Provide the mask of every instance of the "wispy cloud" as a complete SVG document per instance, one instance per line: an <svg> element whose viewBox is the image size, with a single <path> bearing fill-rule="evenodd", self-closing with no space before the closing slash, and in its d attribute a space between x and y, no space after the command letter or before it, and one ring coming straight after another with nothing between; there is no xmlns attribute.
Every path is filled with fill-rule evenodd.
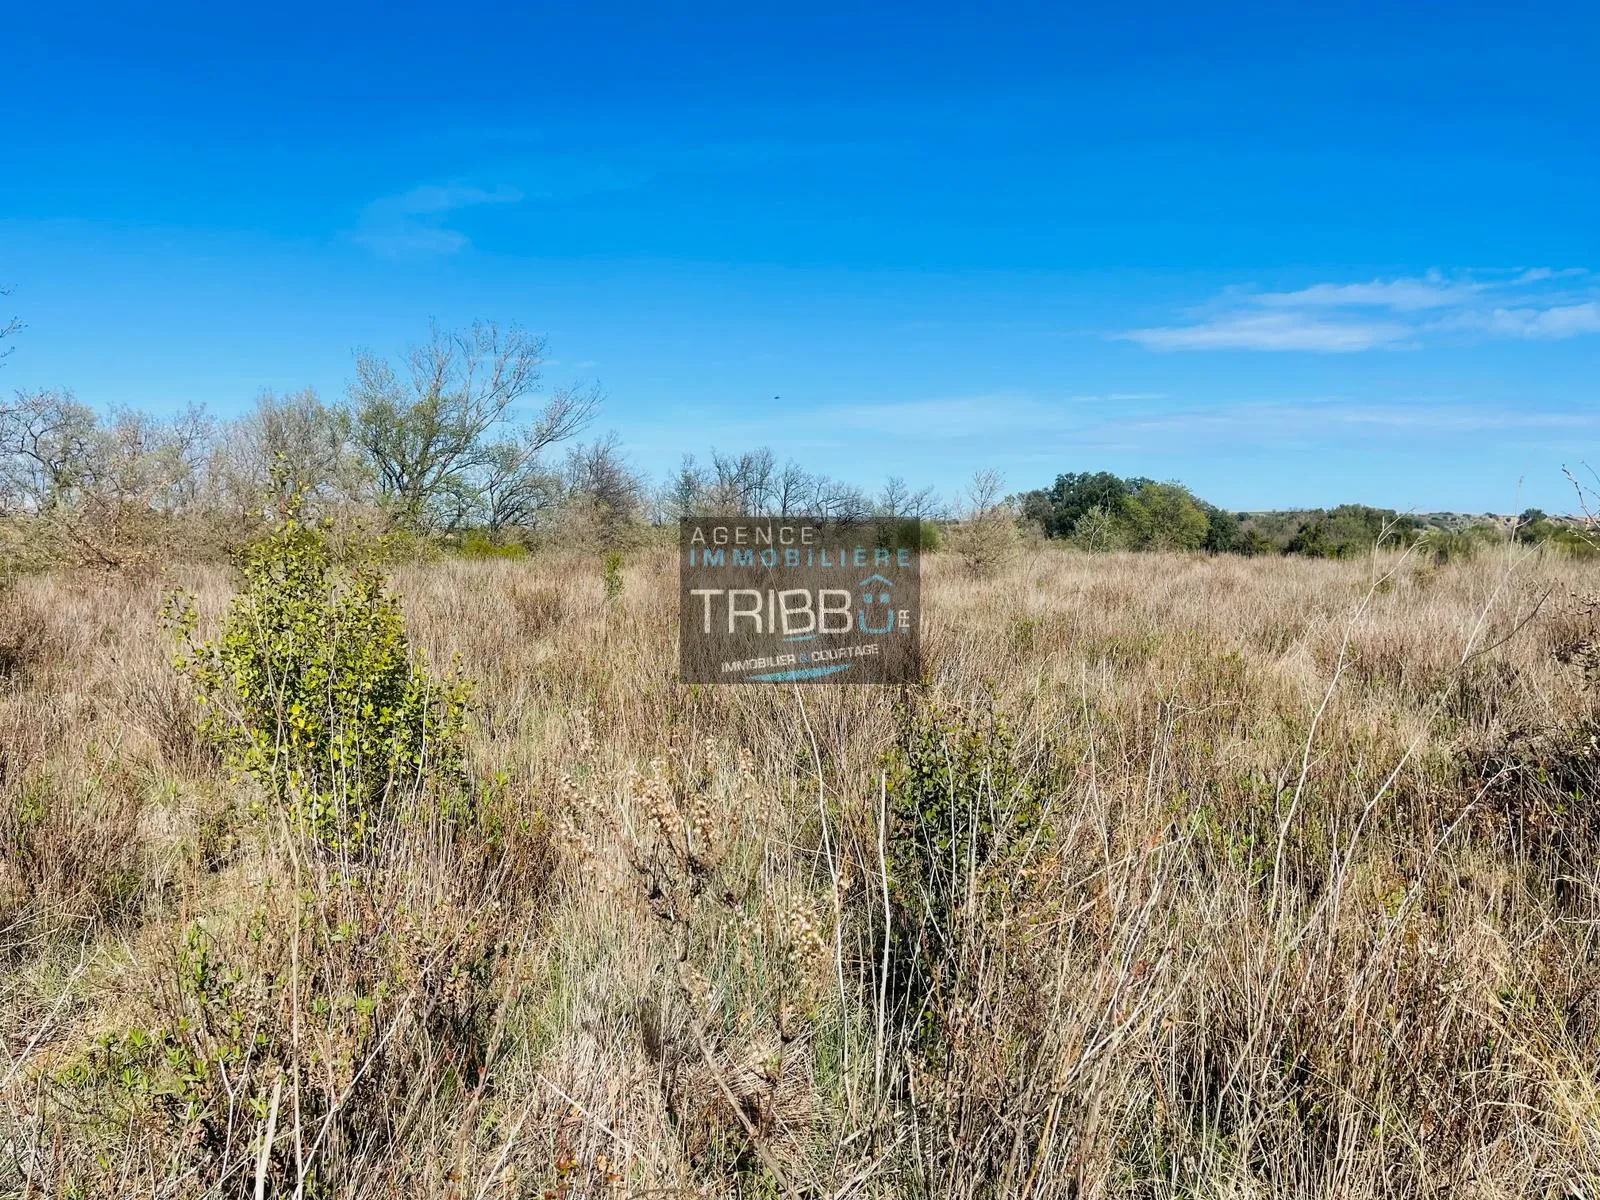
<svg viewBox="0 0 1600 1200"><path fill-rule="evenodd" d="M518 189L503 186L490 190L468 185L447 184L418 186L406 192L381 198L368 205L353 236L357 242L383 257L435 257L457 253L471 244L464 232L448 227L447 218L456 211L487 205L514 204L523 198Z"/></svg>
<svg viewBox="0 0 1600 1200"><path fill-rule="evenodd" d="M961 447L965 452L1003 452L1007 457L1115 452L1162 453L1339 445L1364 449L1392 444L1395 438L1424 432L1441 443L1472 443L1489 434L1501 444L1542 445L1600 438L1600 413L1570 406L1485 404L1454 397L1409 396L1382 400L1337 396L1202 403L1151 394L1128 393L1045 397L1015 391L971 396L837 406L824 410L827 429L882 438L893 436L900 445Z"/></svg>
<svg viewBox="0 0 1600 1200"><path fill-rule="evenodd" d="M1442 337L1469 335L1506 339L1555 340L1600 332L1600 290L1587 270L1536 268L1514 272L1445 274L1433 271L1423 276L1344 283L1319 282L1297 290L1265 292L1230 289L1192 314L1186 323L1129 330L1115 336L1156 350L1241 350L1337 353L1417 347Z"/></svg>
<svg viewBox="0 0 1600 1200"><path fill-rule="evenodd" d="M1124 337L1154 350L1235 349L1277 351L1293 350L1332 353L1360 351L1382 346L1394 346L1406 342L1414 333L1408 325L1395 322L1347 321L1330 320L1299 312L1230 314L1197 324L1130 331Z"/></svg>
<svg viewBox="0 0 1600 1200"><path fill-rule="evenodd" d="M1487 314L1462 314L1463 328L1477 328L1498 336L1538 340L1567 338L1587 334L1600 333L1600 301L1588 301L1546 308L1498 308Z"/></svg>
<svg viewBox="0 0 1600 1200"><path fill-rule="evenodd" d="M1142 435L1192 436L1214 434L1235 438L1246 435L1264 444L1302 438L1322 441L1382 439L1404 431L1423 431L1439 437L1496 433L1526 442L1566 433L1590 437L1600 435L1600 414L1581 411L1550 409L1527 410L1472 404L1446 399L1410 399L1379 403L1325 399L1299 402L1244 402L1133 419L1122 423Z"/></svg>
<svg viewBox="0 0 1600 1200"><path fill-rule="evenodd" d="M1425 277L1341 284L1319 283L1296 291L1263 293L1250 298L1257 304L1277 308L1380 308L1403 312L1433 309L1468 303L1478 295L1484 285L1470 281L1447 281L1437 273Z"/></svg>

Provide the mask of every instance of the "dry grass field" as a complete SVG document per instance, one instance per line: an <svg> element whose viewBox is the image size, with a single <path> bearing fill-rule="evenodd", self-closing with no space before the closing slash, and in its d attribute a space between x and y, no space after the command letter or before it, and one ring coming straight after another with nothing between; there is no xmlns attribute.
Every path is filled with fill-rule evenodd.
<svg viewBox="0 0 1600 1200"><path fill-rule="evenodd" d="M579 1197L584 1196L1600 1197L1600 791L1596 787L1595 569L1514 547L1448 566L1396 554L1359 562L1058 552L1046 547L979 580L946 554L925 565L927 684L918 690L677 685L675 563L669 550L630 554L614 601L593 556L401 566L392 575L416 654L473 684L466 745L475 818L394 821L376 854L333 853L300 833L196 731L196 706L158 615L167 586L194 591L203 633L214 628L235 584L226 570L194 567L139 581L72 575L26 577L0 596L0 1187L9 1196Z"/></svg>

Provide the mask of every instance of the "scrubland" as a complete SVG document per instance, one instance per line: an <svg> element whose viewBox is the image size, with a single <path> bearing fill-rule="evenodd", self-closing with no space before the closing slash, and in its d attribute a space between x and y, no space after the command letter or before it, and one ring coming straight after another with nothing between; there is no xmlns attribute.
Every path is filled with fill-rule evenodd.
<svg viewBox="0 0 1600 1200"><path fill-rule="evenodd" d="M1459 564L1389 553L1359 561L1031 551L980 579L940 553L924 565L926 684L913 688L680 686L676 681L676 573L670 551L630 552L612 598L597 557L431 562L393 569L414 654L473 687L465 738L472 820L393 819L359 855L308 838L196 728L197 705L159 616L167 587L191 589L202 635L216 627L235 582L224 568L178 566L138 579L72 573L22 578L0 596L0 1192L22 1196L1349 1196L1600 1196L1600 998L1595 569L1514 546Z"/></svg>

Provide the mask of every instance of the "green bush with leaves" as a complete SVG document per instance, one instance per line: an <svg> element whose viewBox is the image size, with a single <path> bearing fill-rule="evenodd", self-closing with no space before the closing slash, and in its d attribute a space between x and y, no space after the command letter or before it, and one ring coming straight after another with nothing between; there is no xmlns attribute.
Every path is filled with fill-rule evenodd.
<svg viewBox="0 0 1600 1200"><path fill-rule="evenodd" d="M602 579L605 597L607 602L614 605L621 597L624 587L624 582L622 574L623 556L619 550L609 550L602 557Z"/></svg>
<svg viewBox="0 0 1600 1200"><path fill-rule="evenodd" d="M502 559L521 560L528 558L527 548L521 542L505 540L482 530L473 530L445 542L460 557L473 560Z"/></svg>
<svg viewBox="0 0 1600 1200"><path fill-rule="evenodd" d="M1517 541L1546 548L1551 551L1575 558L1586 559L1600 556L1600 536L1592 529L1574 520L1551 519L1538 509L1527 509L1518 519L1514 534Z"/></svg>
<svg viewBox="0 0 1600 1200"><path fill-rule="evenodd" d="M1387 509L1373 508L1365 505L1345 504L1326 511L1319 511L1303 523L1285 547L1285 553L1317 558L1345 559L1369 554L1375 547L1405 547L1414 542L1421 533L1422 525L1419 519Z"/></svg>
<svg viewBox="0 0 1600 1200"><path fill-rule="evenodd" d="M1023 843L1039 822L1039 804L1032 788L1014 766L1012 737L1001 715L981 707L951 715L924 696L908 700L901 709L899 737L889 761L887 858L893 957L890 998L926 1042L937 1042L960 945L972 939L975 927L1008 903L1007 889L1016 886Z"/></svg>
<svg viewBox="0 0 1600 1200"><path fill-rule="evenodd" d="M1131 533L1130 541L1136 548L1162 550L1195 550L1205 545L1209 529L1207 514L1187 489L1177 484L1146 482L1121 502L1121 517Z"/></svg>
<svg viewBox="0 0 1600 1200"><path fill-rule="evenodd" d="M1027 492L1020 497L1022 518L1039 526L1048 538L1073 537L1079 520L1094 509L1114 517L1120 516L1124 500L1145 485L1154 481L1140 477L1122 479L1108 471L1059 474L1051 488Z"/></svg>
<svg viewBox="0 0 1600 1200"><path fill-rule="evenodd" d="M204 711L203 730L221 746L231 765L256 779L296 825L329 845L349 849L370 843L385 823L426 815L461 816L469 796L462 759L467 686L459 680L436 681L414 660L397 600L388 591L374 551L352 563L335 563L322 530L302 520L296 503L277 524L238 556L244 587L232 603L216 641L197 642L194 598L179 592L169 597L166 615L181 640L175 666L192 680Z"/></svg>
<svg viewBox="0 0 1600 1200"><path fill-rule="evenodd" d="M1485 546L1491 545L1502 535L1495 528L1475 525L1460 529L1431 527L1423 531L1417 540L1418 549L1437 566L1473 560Z"/></svg>

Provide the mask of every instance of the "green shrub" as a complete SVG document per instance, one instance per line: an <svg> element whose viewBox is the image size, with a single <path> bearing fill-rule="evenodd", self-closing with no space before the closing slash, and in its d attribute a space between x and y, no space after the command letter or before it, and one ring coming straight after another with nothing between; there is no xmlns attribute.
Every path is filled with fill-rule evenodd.
<svg viewBox="0 0 1600 1200"><path fill-rule="evenodd" d="M1541 546L1547 549L1573 558L1586 559L1600 555L1600 535L1575 523L1549 519L1536 510L1527 510L1514 534L1518 541Z"/></svg>
<svg viewBox="0 0 1600 1200"><path fill-rule="evenodd" d="M990 578L1015 558L1021 547L1021 536L1014 515L1002 506L953 526L947 532L945 545L960 558L968 573L977 578Z"/></svg>
<svg viewBox="0 0 1600 1200"><path fill-rule="evenodd" d="M219 745L232 766L257 779L297 827L311 832L328 845L355 846L368 842L384 820L397 820L428 807L456 816L468 797L463 770L463 728L468 689L459 680L434 681L413 658L399 607L373 557L336 566L321 530L302 522L295 504L284 519L238 556L244 587L232 603L217 641L196 643L194 598L178 592L169 597L166 614L181 639L175 666L192 680L204 712L203 731Z"/></svg>
<svg viewBox="0 0 1600 1200"><path fill-rule="evenodd" d="M1125 547L1125 531L1117 516L1105 507L1097 505L1090 508L1077 518L1071 534L1074 541L1084 549L1093 552L1116 550Z"/></svg>
<svg viewBox="0 0 1600 1200"><path fill-rule="evenodd" d="M1419 548L1436 565L1442 566L1450 563L1472 561L1487 540L1474 529L1456 530L1433 528L1426 531L1419 540Z"/></svg>
<svg viewBox="0 0 1600 1200"><path fill-rule="evenodd" d="M940 528L936 521L911 517L880 516L871 519L870 535L873 545L879 548L908 548L929 552L939 550L942 541Z"/></svg>
<svg viewBox="0 0 1600 1200"><path fill-rule="evenodd" d="M1073 535L1080 518L1095 508L1112 515L1120 515L1124 500L1142 487L1154 481L1139 477L1123 479L1105 471L1067 473L1058 476L1051 488L1023 493L1021 499L1021 514L1024 520L1037 524L1049 538L1061 538Z"/></svg>
<svg viewBox="0 0 1600 1200"><path fill-rule="evenodd" d="M1206 518L1207 527L1203 542L1204 548L1213 553L1248 553L1244 541L1245 535L1239 516L1234 513L1202 502L1200 506Z"/></svg>
<svg viewBox="0 0 1600 1200"><path fill-rule="evenodd" d="M1130 539L1135 548L1161 550L1194 550L1205 545L1210 527L1206 513L1182 485L1147 482L1121 501L1120 515L1130 531Z"/></svg>
<svg viewBox="0 0 1600 1200"><path fill-rule="evenodd" d="M1278 546L1267 533L1254 527L1242 529L1234 544L1234 552L1247 556L1257 556L1275 554L1278 550Z"/></svg>
<svg viewBox="0 0 1600 1200"><path fill-rule="evenodd" d="M1312 557L1346 559L1370 553L1376 545L1406 547L1420 535L1421 523L1417 518L1390 510L1347 504L1316 514L1302 525L1285 547L1284 553Z"/></svg>
<svg viewBox="0 0 1600 1200"><path fill-rule="evenodd" d="M427 882L360 867L342 885L273 890L258 906L184 927L173 943L151 947L149 984L128 1017L64 1056L49 1076L52 1123L72 1134L55 1169L78 1179L81 1195L250 1195L238 1183L256 1173L261 1133L280 1090L279 1134L297 1117L309 1133L298 1146L293 1137L275 1137L265 1160L266 1195L314 1200L359 1194L377 1170L388 1177L382 1195L423 1195L409 1175L439 1150L425 1140L428 1121L406 1119L434 1104L460 1104L463 1091L492 1064L495 1009L507 986L508 946L495 923L480 920L482 898L421 895ZM158 1191L126 1159L135 1144L153 1160L144 1168L187 1180L186 1191Z"/></svg>
<svg viewBox="0 0 1600 1200"><path fill-rule="evenodd" d="M609 550L602 557L602 578L605 597L608 603L615 603L621 596L623 589L622 567L623 561L622 553L617 550Z"/></svg>
<svg viewBox="0 0 1600 1200"><path fill-rule="evenodd" d="M463 535L455 547L455 552L461 557L478 560L489 559L524 559L528 557L527 549L519 543L499 541L482 531L474 530Z"/></svg>
<svg viewBox="0 0 1600 1200"><path fill-rule="evenodd" d="M1005 1182L1009 1140L987 1136L988 1129L1021 1127L1028 1120L1019 1110L1039 1111L1027 1094L1052 1026L1033 1005L1055 967L1019 936L1038 904L1037 869L1051 843L1040 794L1017 764L1008 724L986 703L950 710L923 694L900 708L900 730L888 773L886 837L888 900L885 973L873 998L906 1064L909 1100L930 1147L917 1158L911 1195L942 1195L950 1178L971 1182L964 1193L976 1197L1014 1194Z"/></svg>
<svg viewBox="0 0 1600 1200"><path fill-rule="evenodd" d="M1036 823L1038 806L1031 789L1014 768L1012 737L1003 719L995 712L974 710L953 717L922 698L902 707L900 731L889 769L887 859L894 953L893 1000L924 1038L936 1041L943 1022L941 995L948 993L959 946L995 903L1003 903L1017 876L1008 865L1022 835Z"/></svg>
<svg viewBox="0 0 1600 1200"><path fill-rule="evenodd" d="M1568 525L1553 540L1554 547L1569 557L1580 559L1590 559L1600 556L1600 538L1592 531Z"/></svg>

